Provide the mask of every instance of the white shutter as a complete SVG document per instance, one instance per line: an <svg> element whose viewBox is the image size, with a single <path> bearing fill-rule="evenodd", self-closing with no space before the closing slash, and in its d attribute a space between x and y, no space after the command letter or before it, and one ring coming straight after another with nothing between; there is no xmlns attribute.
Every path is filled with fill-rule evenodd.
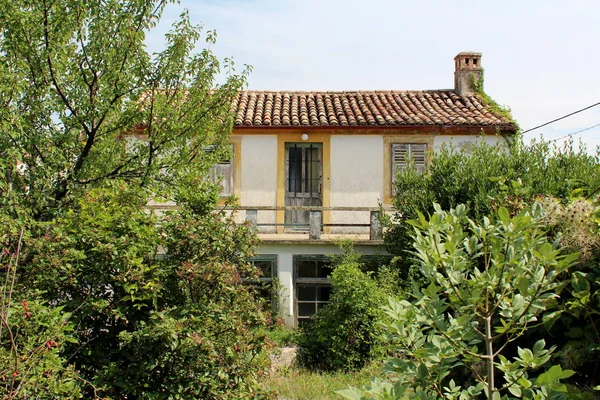
<svg viewBox="0 0 600 400"><path fill-rule="evenodd" d="M410 149L411 157L414 164L415 168L419 173L423 173L426 168L426 160L427 144L411 144Z"/></svg>
<svg viewBox="0 0 600 400"><path fill-rule="evenodd" d="M419 173L425 172L426 164L427 144L413 143L396 143L392 145L392 157L393 171L394 173L405 169L411 162Z"/></svg>
<svg viewBox="0 0 600 400"><path fill-rule="evenodd" d="M208 175L208 179L212 182L220 185L221 189L219 194L222 196L230 196L233 192L233 160L234 154L232 145L232 155L230 159L219 163L214 164L209 171ZM209 151L215 151L212 149L206 149Z"/></svg>

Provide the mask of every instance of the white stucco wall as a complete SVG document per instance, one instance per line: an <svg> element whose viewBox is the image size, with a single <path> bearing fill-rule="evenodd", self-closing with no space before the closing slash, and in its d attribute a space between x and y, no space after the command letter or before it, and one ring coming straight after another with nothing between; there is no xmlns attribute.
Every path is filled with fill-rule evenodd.
<svg viewBox="0 0 600 400"><path fill-rule="evenodd" d="M459 135L455 136L449 135L441 135L439 136L435 136L434 141L434 151L436 152L440 150L443 144L459 149L466 148L464 149L468 151L470 147L473 143L484 141L490 145L494 145L498 143L504 143L505 139L500 135L487 135L483 136L479 135Z"/></svg>
<svg viewBox="0 0 600 400"><path fill-rule="evenodd" d="M242 137L241 148L241 169L240 173L241 177L241 191L240 200L242 206L276 206L277 174L277 135L246 135ZM266 224L275 223L275 211L258 211L258 223L264 223ZM261 227L260 230L264 232L274 231L276 227Z"/></svg>
<svg viewBox="0 0 600 400"><path fill-rule="evenodd" d="M383 138L378 135L346 135L342 136L331 136L331 186L330 203L332 207L377 207L383 195ZM331 211L331 223L369 223L369 212ZM332 228L331 232L348 231L359 233L368 232L368 228L358 228L350 230L346 228Z"/></svg>
<svg viewBox="0 0 600 400"><path fill-rule="evenodd" d="M294 304L293 257L295 255L319 255L340 254L340 248L333 244L273 244L263 243L259 248L257 252L259 254L277 255L277 276L281 283L283 288L283 292L280 297L281 301L281 315L288 326L294 326L295 322L294 309ZM353 249L361 254L369 255L378 254L386 254L382 248L378 246L361 246L357 245Z"/></svg>

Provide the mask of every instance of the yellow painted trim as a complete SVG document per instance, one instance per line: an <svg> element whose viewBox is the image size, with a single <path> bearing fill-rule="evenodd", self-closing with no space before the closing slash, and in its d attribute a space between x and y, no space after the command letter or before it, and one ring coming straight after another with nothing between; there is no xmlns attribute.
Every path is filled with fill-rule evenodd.
<svg viewBox="0 0 600 400"><path fill-rule="evenodd" d="M389 206L392 202L392 170L391 149L393 143L417 143L421 144L424 143L428 146L427 165L430 161L431 153L433 150L435 135L422 135L418 136L414 135L390 135L388 136L383 136L383 185L383 206Z"/></svg>
<svg viewBox="0 0 600 400"><path fill-rule="evenodd" d="M241 185L242 175L241 161L242 157L241 148L242 136L230 136L230 142L233 148L233 190L232 195L236 197L239 202L241 194ZM223 196L218 201L218 205L221 206L225 204L227 200L230 196Z"/></svg>
<svg viewBox="0 0 600 400"><path fill-rule="evenodd" d="M297 133L281 133L277 135L278 140L277 147L277 182L276 207L285 207L285 143L322 143L322 203L323 207L330 207L330 169L331 165L330 160L330 150L331 134L327 133L318 133L308 132L309 139L305 141L301 140L302 130L297 130ZM276 213L276 223L281 226L277 226L277 233L283 233L284 229L283 225L285 221L285 211L279 209ZM323 211L323 224L329 224L331 220L330 211ZM324 229L324 233L328 233L329 229Z"/></svg>

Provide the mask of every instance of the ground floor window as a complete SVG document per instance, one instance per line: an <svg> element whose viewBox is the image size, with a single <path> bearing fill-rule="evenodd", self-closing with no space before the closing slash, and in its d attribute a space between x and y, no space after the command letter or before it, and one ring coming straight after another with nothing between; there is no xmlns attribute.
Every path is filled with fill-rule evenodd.
<svg viewBox="0 0 600 400"><path fill-rule="evenodd" d="M322 255L296 255L293 259L294 268L295 298L295 310L297 325L301 326L309 321L311 316L329 302L331 290L331 284L329 276L331 272L331 261L329 257Z"/></svg>
<svg viewBox="0 0 600 400"><path fill-rule="evenodd" d="M244 279L245 282L254 286L259 299L265 304L265 310L271 310L275 315L278 311L279 304L277 291L278 289L274 281L277 277L277 255L262 254L254 257L248 261L261 271L261 276L257 279Z"/></svg>

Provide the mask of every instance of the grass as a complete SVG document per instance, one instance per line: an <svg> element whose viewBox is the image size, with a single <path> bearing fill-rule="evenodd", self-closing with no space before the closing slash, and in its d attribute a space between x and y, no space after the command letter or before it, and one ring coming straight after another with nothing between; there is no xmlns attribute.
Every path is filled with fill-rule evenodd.
<svg viewBox="0 0 600 400"><path fill-rule="evenodd" d="M291 400L318 400L341 399L343 398L335 393L336 390L346 389L349 386L362 386L370 383L372 377L377 375L381 369L381 364L376 363L358 372L346 372L324 373L310 371L295 367L291 367L280 371L266 382L267 388L278 393L280 399Z"/></svg>

